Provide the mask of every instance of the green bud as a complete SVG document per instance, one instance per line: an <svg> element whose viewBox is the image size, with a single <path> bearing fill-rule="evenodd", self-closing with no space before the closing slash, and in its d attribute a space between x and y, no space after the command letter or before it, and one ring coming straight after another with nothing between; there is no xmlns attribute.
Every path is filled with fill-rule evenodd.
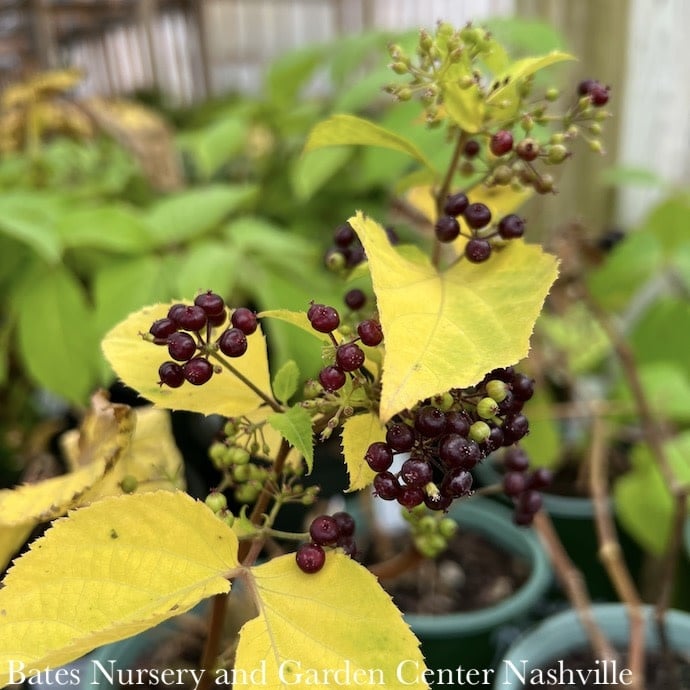
<svg viewBox="0 0 690 690"><path fill-rule="evenodd" d="M499 403L503 401L507 397L509 390L509 386L504 381L497 379L487 381L486 388L487 395Z"/></svg>
<svg viewBox="0 0 690 690"><path fill-rule="evenodd" d="M490 435L490 428L486 422L480 421L475 421L470 427L469 434L469 438L475 442L480 443L486 440Z"/></svg>
<svg viewBox="0 0 690 690"><path fill-rule="evenodd" d="M493 172L493 176L497 184L502 185L506 185L510 183L513 177L513 172L510 166L506 165L500 165L495 168Z"/></svg>
<svg viewBox="0 0 690 690"><path fill-rule="evenodd" d="M602 110L596 110L594 114L594 120L597 122L601 122L606 120L610 118L612 114L608 111Z"/></svg>
<svg viewBox="0 0 690 690"><path fill-rule="evenodd" d="M537 193L542 194L553 193L555 190L555 180L553 176L549 174L544 174L534 180L534 188Z"/></svg>
<svg viewBox="0 0 690 690"><path fill-rule="evenodd" d="M227 463L234 465L244 465L248 463L250 459L250 453L245 449L237 446L233 446L228 449L227 454Z"/></svg>
<svg viewBox="0 0 690 690"><path fill-rule="evenodd" d="M424 52L428 52L432 48L433 44L433 39L429 33L424 29L420 30L419 42L419 46Z"/></svg>
<svg viewBox="0 0 690 690"><path fill-rule="evenodd" d="M401 46L397 44L389 44L388 49L390 55L392 59L396 60L400 60L404 54Z"/></svg>
<svg viewBox="0 0 690 690"><path fill-rule="evenodd" d="M246 483L239 486L235 489L234 494L235 499L240 503L253 503L258 496L260 489L252 484Z"/></svg>
<svg viewBox="0 0 690 690"><path fill-rule="evenodd" d="M242 465L236 465L232 467L232 476L235 482L239 483L243 483L247 481L250 477L250 469L251 465L247 464Z"/></svg>
<svg viewBox="0 0 690 690"><path fill-rule="evenodd" d="M347 261L345 255L339 250L332 249L327 252L324 261L326 268L331 271L336 272L343 270L346 266Z"/></svg>
<svg viewBox="0 0 690 690"><path fill-rule="evenodd" d="M468 89L476 83L474 77L467 75L463 75L459 80L458 84L461 89Z"/></svg>
<svg viewBox="0 0 690 690"><path fill-rule="evenodd" d="M137 490L139 482L135 476L131 475L127 475L122 478L120 485L121 489L124 493L129 494L133 493Z"/></svg>
<svg viewBox="0 0 690 690"><path fill-rule="evenodd" d="M602 127L600 123L596 122L590 124L588 128L589 133L595 136L599 136L602 132Z"/></svg>
<svg viewBox="0 0 690 690"><path fill-rule="evenodd" d="M558 132L551 135L549 142L554 145L559 145L563 143L565 139L564 133Z"/></svg>
<svg viewBox="0 0 690 690"><path fill-rule="evenodd" d="M303 392L304 398L310 400L315 398L323 392L323 388L321 384L316 380L311 379L306 381L303 388Z"/></svg>
<svg viewBox="0 0 690 690"><path fill-rule="evenodd" d="M552 164L560 164L568 158L570 154L568 150L564 145L560 144L556 144L549 147L547 158L547 161Z"/></svg>
<svg viewBox="0 0 690 690"><path fill-rule="evenodd" d="M407 64L399 61L400 62L395 62L388 66L397 74L403 75L408 73L409 69Z"/></svg>
<svg viewBox="0 0 690 690"><path fill-rule="evenodd" d="M423 533L430 534L436 531L437 521L430 515L426 515L419 520L418 525L418 529Z"/></svg>
<svg viewBox="0 0 690 690"><path fill-rule="evenodd" d="M205 500L205 504L215 513L219 513L227 508L227 500L224 494L215 490L208 494Z"/></svg>
<svg viewBox="0 0 690 690"><path fill-rule="evenodd" d="M534 125L534 119L530 115L526 115L521 118L520 123L521 127L525 133L529 133L533 129Z"/></svg>
<svg viewBox="0 0 690 690"><path fill-rule="evenodd" d="M232 437L236 436L240 429L240 424L238 420L234 418L231 418L226 421L224 428L224 434L228 437L232 438Z"/></svg>
<svg viewBox="0 0 690 690"><path fill-rule="evenodd" d="M597 139L598 140L590 140L588 143L589 148L592 152L597 153L604 154L604 149L601 141Z"/></svg>
<svg viewBox="0 0 690 690"><path fill-rule="evenodd" d="M236 518L230 510L225 509L218 512L218 516L228 527L232 527Z"/></svg>
<svg viewBox="0 0 690 690"><path fill-rule="evenodd" d="M570 139L574 139L578 136L580 131L578 126L576 125L572 125L567 129L566 133L566 137Z"/></svg>
<svg viewBox="0 0 690 690"><path fill-rule="evenodd" d="M498 410L498 404L492 397L483 397L477 404L476 408L478 416L484 419L490 419L494 417Z"/></svg>
<svg viewBox="0 0 690 690"><path fill-rule="evenodd" d="M438 530L439 534L447 540L453 537L457 531L458 527L457 523L451 518L446 517L446 518L441 519L438 525Z"/></svg>
<svg viewBox="0 0 690 690"><path fill-rule="evenodd" d="M550 87L545 93L545 99L548 101L553 102L558 99L560 95L560 91L554 87Z"/></svg>
<svg viewBox="0 0 690 690"><path fill-rule="evenodd" d="M399 101L408 101L412 98L412 93L411 89L407 87L403 87L398 90L395 95Z"/></svg>
<svg viewBox="0 0 690 690"><path fill-rule="evenodd" d="M451 393L449 392L444 392L443 394L437 395L433 397L432 402L435 407L440 410L444 412L448 411L453 405L455 401Z"/></svg>

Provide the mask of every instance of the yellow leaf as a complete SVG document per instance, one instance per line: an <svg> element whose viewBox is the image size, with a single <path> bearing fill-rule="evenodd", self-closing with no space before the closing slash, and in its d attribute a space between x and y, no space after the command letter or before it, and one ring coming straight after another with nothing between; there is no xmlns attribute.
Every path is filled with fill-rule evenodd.
<svg viewBox="0 0 690 690"><path fill-rule="evenodd" d="M471 134L481 130L484 119L485 105L482 93L478 85L474 84L463 90L455 81L445 84L443 89L445 110L454 122L464 131Z"/></svg>
<svg viewBox="0 0 690 690"><path fill-rule="evenodd" d="M182 493L162 492L111 497L76 511L56 522L9 571L0 590L0 684L3 688L9 681L9 662L22 663L33 670L54 667L72 661L98 646L133 635L190 609L204 598L229 591L228 577L237 566L237 539L234 533L203 504Z"/></svg>
<svg viewBox="0 0 690 690"><path fill-rule="evenodd" d="M158 367L169 358L166 347L157 346L143 339L140 334L148 332L152 322L166 316L171 303L150 306L132 314L110 331L102 343L104 354L116 373L124 382L158 407L227 416L236 416L248 413L258 408L265 400L231 373L224 369L221 374L214 374L208 383L198 387L185 382L180 388L173 389L166 386L159 386ZM271 395L270 378L265 339L259 327L256 332L248 337L248 350L243 356L232 360L232 365L267 395ZM217 328L213 335L214 340L221 332Z"/></svg>
<svg viewBox="0 0 690 690"><path fill-rule="evenodd" d="M376 473L370 469L364 458L370 444L385 439L385 430L376 414L368 412L345 419L342 432L342 446L350 480L348 491L361 490L371 484Z"/></svg>
<svg viewBox="0 0 690 690"><path fill-rule="evenodd" d="M384 422L400 411L414 406L420 400L444 392L451 388L472 386L488 371L495 367L511 365L526 356L533 327L547 293L557 274L557 260L536 247L515 239L484 263L476 265L462 259L441 273L430 263L412 262L397 252L390 244L383 228L360 212L349 220L361 240L367 255L385 342L380 415Z"/></svg>
<svg viewBox="0 0 690 690"><path fill-rule="evenodd" d="M292 555L282 556L250 570L259 615L242 626L234 669L248 672L263 666L266 670L260 686L268 690L282 690L307 687L322 688L334 686L369 688L402 687L396 671L401 659L417 665L419 679L405 686L419 690L429 687L420 677L425 668L418 642L387 594L369 571L348 557L338 553L330 553L322 570L315 574L305 574L299 570Z"/></svg>

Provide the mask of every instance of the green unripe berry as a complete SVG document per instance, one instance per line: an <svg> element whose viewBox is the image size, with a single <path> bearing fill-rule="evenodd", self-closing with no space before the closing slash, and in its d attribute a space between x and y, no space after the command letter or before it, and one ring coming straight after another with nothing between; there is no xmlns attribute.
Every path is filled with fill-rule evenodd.
<svg viewBox="0 0 690 690"><path fill-rule="evenodd" d="M218 516L228 527L232 527L236 518L230 510L225 509L218 512Z"/></svg>
<svg viewBox="0 0 690 690"><path fill-rule="evenodd" d="M560 144L556 144L549 147L547 161L552 164L559 164L563 162L570 155L568 149L564 145Z"/></svg>
<svg viewBox="0 0 690 690"><path fill-rule="evenodd" d="M520 123L521 127L525 133L529 133L533 129L534 125L534 120L530 115L526 115L521 118Z"/></svg>
<svg viewBox="0 0 690 690"><path fill-rule="evenodd" d="M428 52L432 48L433 44L433 40L430 34L423 28L420 32L419 42L419 46L424 52Z"/></svg>
<svg viewBox="0 0 690 690"><path fill-rule="evenodd" d="M469 434L469 438L475 442L480 443L484 441L489 438L490 434L490 428L486 422L482 421L475 421L470 427Z"/></svg>
<svg viewBox="0 0 690 690"><path fill-rule="evenodd" d="M213 491L209 493L205 500L205 504L215 513L219 513L227 508L227 500L224 494L217 491Z"/></svg>
<svg viewBox="0 0 690 690"><path fill-rule="evenodd" d="M220 442L213 442L209 448L209 456L215 465L222 465L224 461L227 449L227 447L224 443Z"/></svg>
<svg viewBox="0 0 690 690"><path fill-rule="evenodd" d="M510 166L506 165L500 165L495 168L493 172L493 176L496 183L500 185L506 185L511 183L513 175L513 172Z"/></svg>
<svg viewBox="0 0 690 690"><path fill-rule="evenodd" d="M504 381L497 379L487 381L486 388L487 395L498 403L502 402L507 397L509 390L509 386Z"/></svg>
<svg viewBox="0 0 690 690"><path fill-rule="evenodd" d="M468 75L463 75L459 80L459 87L464 90L469 88L475 84L475 80L472 76Z"/></svg>
<svg viewBox="0 0 690 690"><path fill-rule="evenodd" d="M223 432L226 436L231 438L237 435L240 429L240 424L238 420L234 418L230 418L225 423Z"/></svg>
<svg viewBox="0 0 690 690"><path fill-rule="evenodd" d="M457 523L451 518L446 517L446 518L441 519L438 525L438 532L441 536L447 540L453 537L457 531L458 527Z"/></svg>
<svg viewBox="0 0 690 690"><path fill-rule="evenodd" d="M235 499L240 503L253 503L256 499L260 491L260 488L250 483L240 485L235 489L234 494Z"/></svg>
<svg viewBox="0 0 690 690"><path fill-rule="evenodd" d="M549 142L554 145L558 145L563 143L565 139L564 134L560 132L558 132L551 135Z"/></svg>
<svg viewBox="0 0 690 690"><path fill-rule="evenodd" d="M495 399L488 397L483 397L477 404L476 408L478 416L484 419L490 419L494 417L498 410L498 404Z"/></svg>
<svg viewBox="0 0 690 690"><path fill-rule="evenodd" d="M421 533L431 534L436 531L437 524L435 519L430 515L426 515L419 520L418 524L418 528Z"/></svg>
<svg viewBox="0 0 690 690"><path fill-rule="evenodd" d="M238 446L233 446L228 449L227 456L227 460L230 464L235 465L244 465L248 463L250 459L250 453L245 449Z"/></svg>
<svg viewBox="0 0 690 690"><path fill-rule="evenodd" d="M589 140L588 145L590 150L595 153L603 153L604 151L602 143L600 140Z"/></svg>
<svg viewBox="0 0 690 690"><path fill-rule="evenodd" d="M545 93L545 99L550 102L554 102L558 99L560 95L560 91L554 87L550 87Z"/></svg>
<svg viewBox="0 0 690 690"><path fill-rule="evenodd" d="M442 411L448 411L452 407L454 403L454 399L450 392L444 392L443 394L437 395L433 397L432 402L434 406L438 409Z"/></svg>
<svg viewBox="0 0 690 690"><path fill-rule="evenodd" d="M235 482L239 483L243 483L249 480L250 476L250 469L251 465L247 464L242 465L234 465L232 468L232 476Z"/></svg>
<svg viewBox="0 0 690 690"><path fill-rule="evenodd" d="M429 535L421 535L414 540L417 550L424 556L428 558L434 558L444 551L447 546L446 540L438 534L431 534Z"/></svg>
<svg viewBox="0 0 690 690"><path fill-rule="evenodd" d="M336 249L328 251L325 257L324 262L327 269L333 272L340 272L346 267L347 263L345 255L340 251Z"/></svg>
<svg viewBox="0 0 690 690"><path fill-rule="evenodd" d="M408 101L412 98L412 93L411 89L407 87L403 87L398 90L395 95L399 101Z"/></svg>
<svg viewBox="0 0 690 690"><path fill-rule="evenodd" d="M596 122L590 124L588 128L589 131L592 135L597 136L601 134L602 132L602 128L601 124L600 124Z"/></svg>
<svg viewBox="0 0 690 690"><path fill-rule="evenodd" d="M303 389L303 395L306 400L311 400L319 396L324 390L322 385L316 380L310 379L305 382Z"/></svg>
<svg viewBox="0 0 690 690"><path fill-rule="evenodd" d="M400 60L404 54L401 46L393 43L394 44L389 44L388 49L390 56L395 60Z"/></svg>
<svg viewBox="0 0 690 690"><path fill-rule="evenodd" d="M137 490L139 482L137 478L132 475L127 475L122 478L120 485L121 489L124 493L129 494L133 493Z"/></svg>
<svg viewBox="0 0 690 690"><path fill-rule="evenodd" d="M409 69L407 64L403 62L399 61L400 62L395 62L390 65L390 67L396 74L403 75L407 73Z"/></svg>

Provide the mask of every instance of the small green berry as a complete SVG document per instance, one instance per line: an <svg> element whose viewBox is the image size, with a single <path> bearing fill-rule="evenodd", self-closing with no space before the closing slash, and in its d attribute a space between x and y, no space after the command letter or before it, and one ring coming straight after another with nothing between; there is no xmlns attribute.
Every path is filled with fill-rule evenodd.
<svg viewBox="0 0 690 690"><path fill-rule="evenodd" d="M563 162L571 154L568 150L564 145L560 144L556 144L549 147L547 158L548 163L555 164L559 164Z"/></svg>
<svg viewBox="0 0 690 690"><path fill-rule="evenodd" d="M495 399L488 397L483 397L477 404L476 408L478 416L484 419L490 419L494 417L498 410L498 404Z"/></svg>
<svg viewBox="0 0 690 690"><path fill-rule="evenodd" d="M124 493L129 494L134 493L138 487L138 479L132 475L127 475L122 478L120 485L121 489Z"/></svg>
<svg viewBox="0 0 690 690"><path fill-rule="evenodd" d="M469 438L475 442L480 443L484 441L489 438L491 432L490 428L486 422L482 421L475 421L470 427L469 434Z"/></svg>
<svg viewBox="0 0 690 690"><path fill-rule="evenodd" d="M219 513L227 508L227 500L224 494L220 492L213 490L208 495L205 500L205 504L215 513Z"/></svg>
<svg viewBox="0 0 690 690"><path fill-rule="evenodd" d="M228 449L227 460L230 464L235 465L244 465L248 463L250 459L250 453L245 449L238 446L233 446Z"/></svg>
<svg viewBox="0 0 690 690"><path fill-rule="evenodd" d="M438 531L441 536L448 540L454 536L457 531L458 527L457 523L451 518L445 518L441 519L438 525Z"/></svg>
<svg viewBox="0 0 690 690"><path fill-rule="evenodd" d="M558 99L560 95L560 91L554 87L550 87L545 93L545 99L550 102L554 102Z"/></svg>
<svg viewBox="0 0 690 690"><path fill-rule="evenodd" d="M502 402L507 396L509 391L509 387L504 381L497 379L491 379L486 384L486 389L487 395L498 403Z"/></svg>

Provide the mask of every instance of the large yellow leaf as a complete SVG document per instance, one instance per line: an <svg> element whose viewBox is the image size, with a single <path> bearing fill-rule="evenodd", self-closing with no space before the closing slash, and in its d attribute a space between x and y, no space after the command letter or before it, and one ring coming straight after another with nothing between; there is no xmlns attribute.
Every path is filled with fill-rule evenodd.
<svg viewBox="0 0 690 690"><path fill-rule="evenodd" d="M229 591L228 575L237 567L237 539L234 533L203 504L180 492L162 492L106 498L57 521L9 571L0 592L0 687L7 684L10 661L26 664L27 668L42 669L67 663L98 646L130 636L190 609L204 598Z"/></svg>
<svg viewBox="0 0 690 690"><path fill-rule="evenodd" d="M441 273L430 263L411 262L392 248L383 228L360 212L349 220L363 244L368 260L386 346L383 368L380 414L382 421L386 421L399 411L413 406L420 400L446 391L450 388L471 386L493 367L512 365L528 353L530 335L547 293L557 274L557 260L536 247L515 239L483 264L474 264L462 259Z"/></svg>
<svg viewBox="0 0 690 690"><path fill-rule="evenodd" d="M299 570L292 555L283 556L252 569L250 574L259 614L242 627L234 668L247 671L264 667L265 675L261 680L261 687L270 690L311 687L320 688L335 686L373 688L402 686L396 672L401 660L409 661L408 668L417 663L419 677L425 668L418 642L387 594L369 571L348 557L338 553L328 554L324 568L316 574L305 574ZM420 689L429 687L420 679L415 682L405 676L406 687Z"/></svg>
<svg viewBox="0 0 690 690"><path fill-rule="evenodd" d="M157 304L133 313L109 332L102 343L104 353L116 374L129 386L133 388L156 406L170 409L231 416L246 414L256 409L264 402L261 397L227 370L219 374L214 374L209 382L199 387L186 383L175 389L158 385L158 369L161 363L169 359L167 349L144 340L140 334L148 332L153 321L165 317L171 304ZM248 338L248 350L243 356L232 360L232 365L267 395L271 395L270 379L265 339L260 328Z"/></svg>
<svg viewBox="0 0 690 690"><path fill-rule="evenodd" d="M78 453L80 461L72 472L36 483L0 491L0 569L4 567L35 526L66 513L68 509L84 501L92 487L104 481L104 476L110 473L128 447L135 427L134 413L128 406L110 403L102 394L98 393L92 397L92 408L82 427L82 442Z"/></svg>
<svg viewBox="0 0 690 690"><path fill-rule="evenodd" d="M370 469L364 458L370 444L385 439L385 429L377 415L370 412L366 412L346 419L343 426L342 435L342 441L343 455L345 459L350 479L349 491L361 490L371 484L376 473Z"/></svg>

